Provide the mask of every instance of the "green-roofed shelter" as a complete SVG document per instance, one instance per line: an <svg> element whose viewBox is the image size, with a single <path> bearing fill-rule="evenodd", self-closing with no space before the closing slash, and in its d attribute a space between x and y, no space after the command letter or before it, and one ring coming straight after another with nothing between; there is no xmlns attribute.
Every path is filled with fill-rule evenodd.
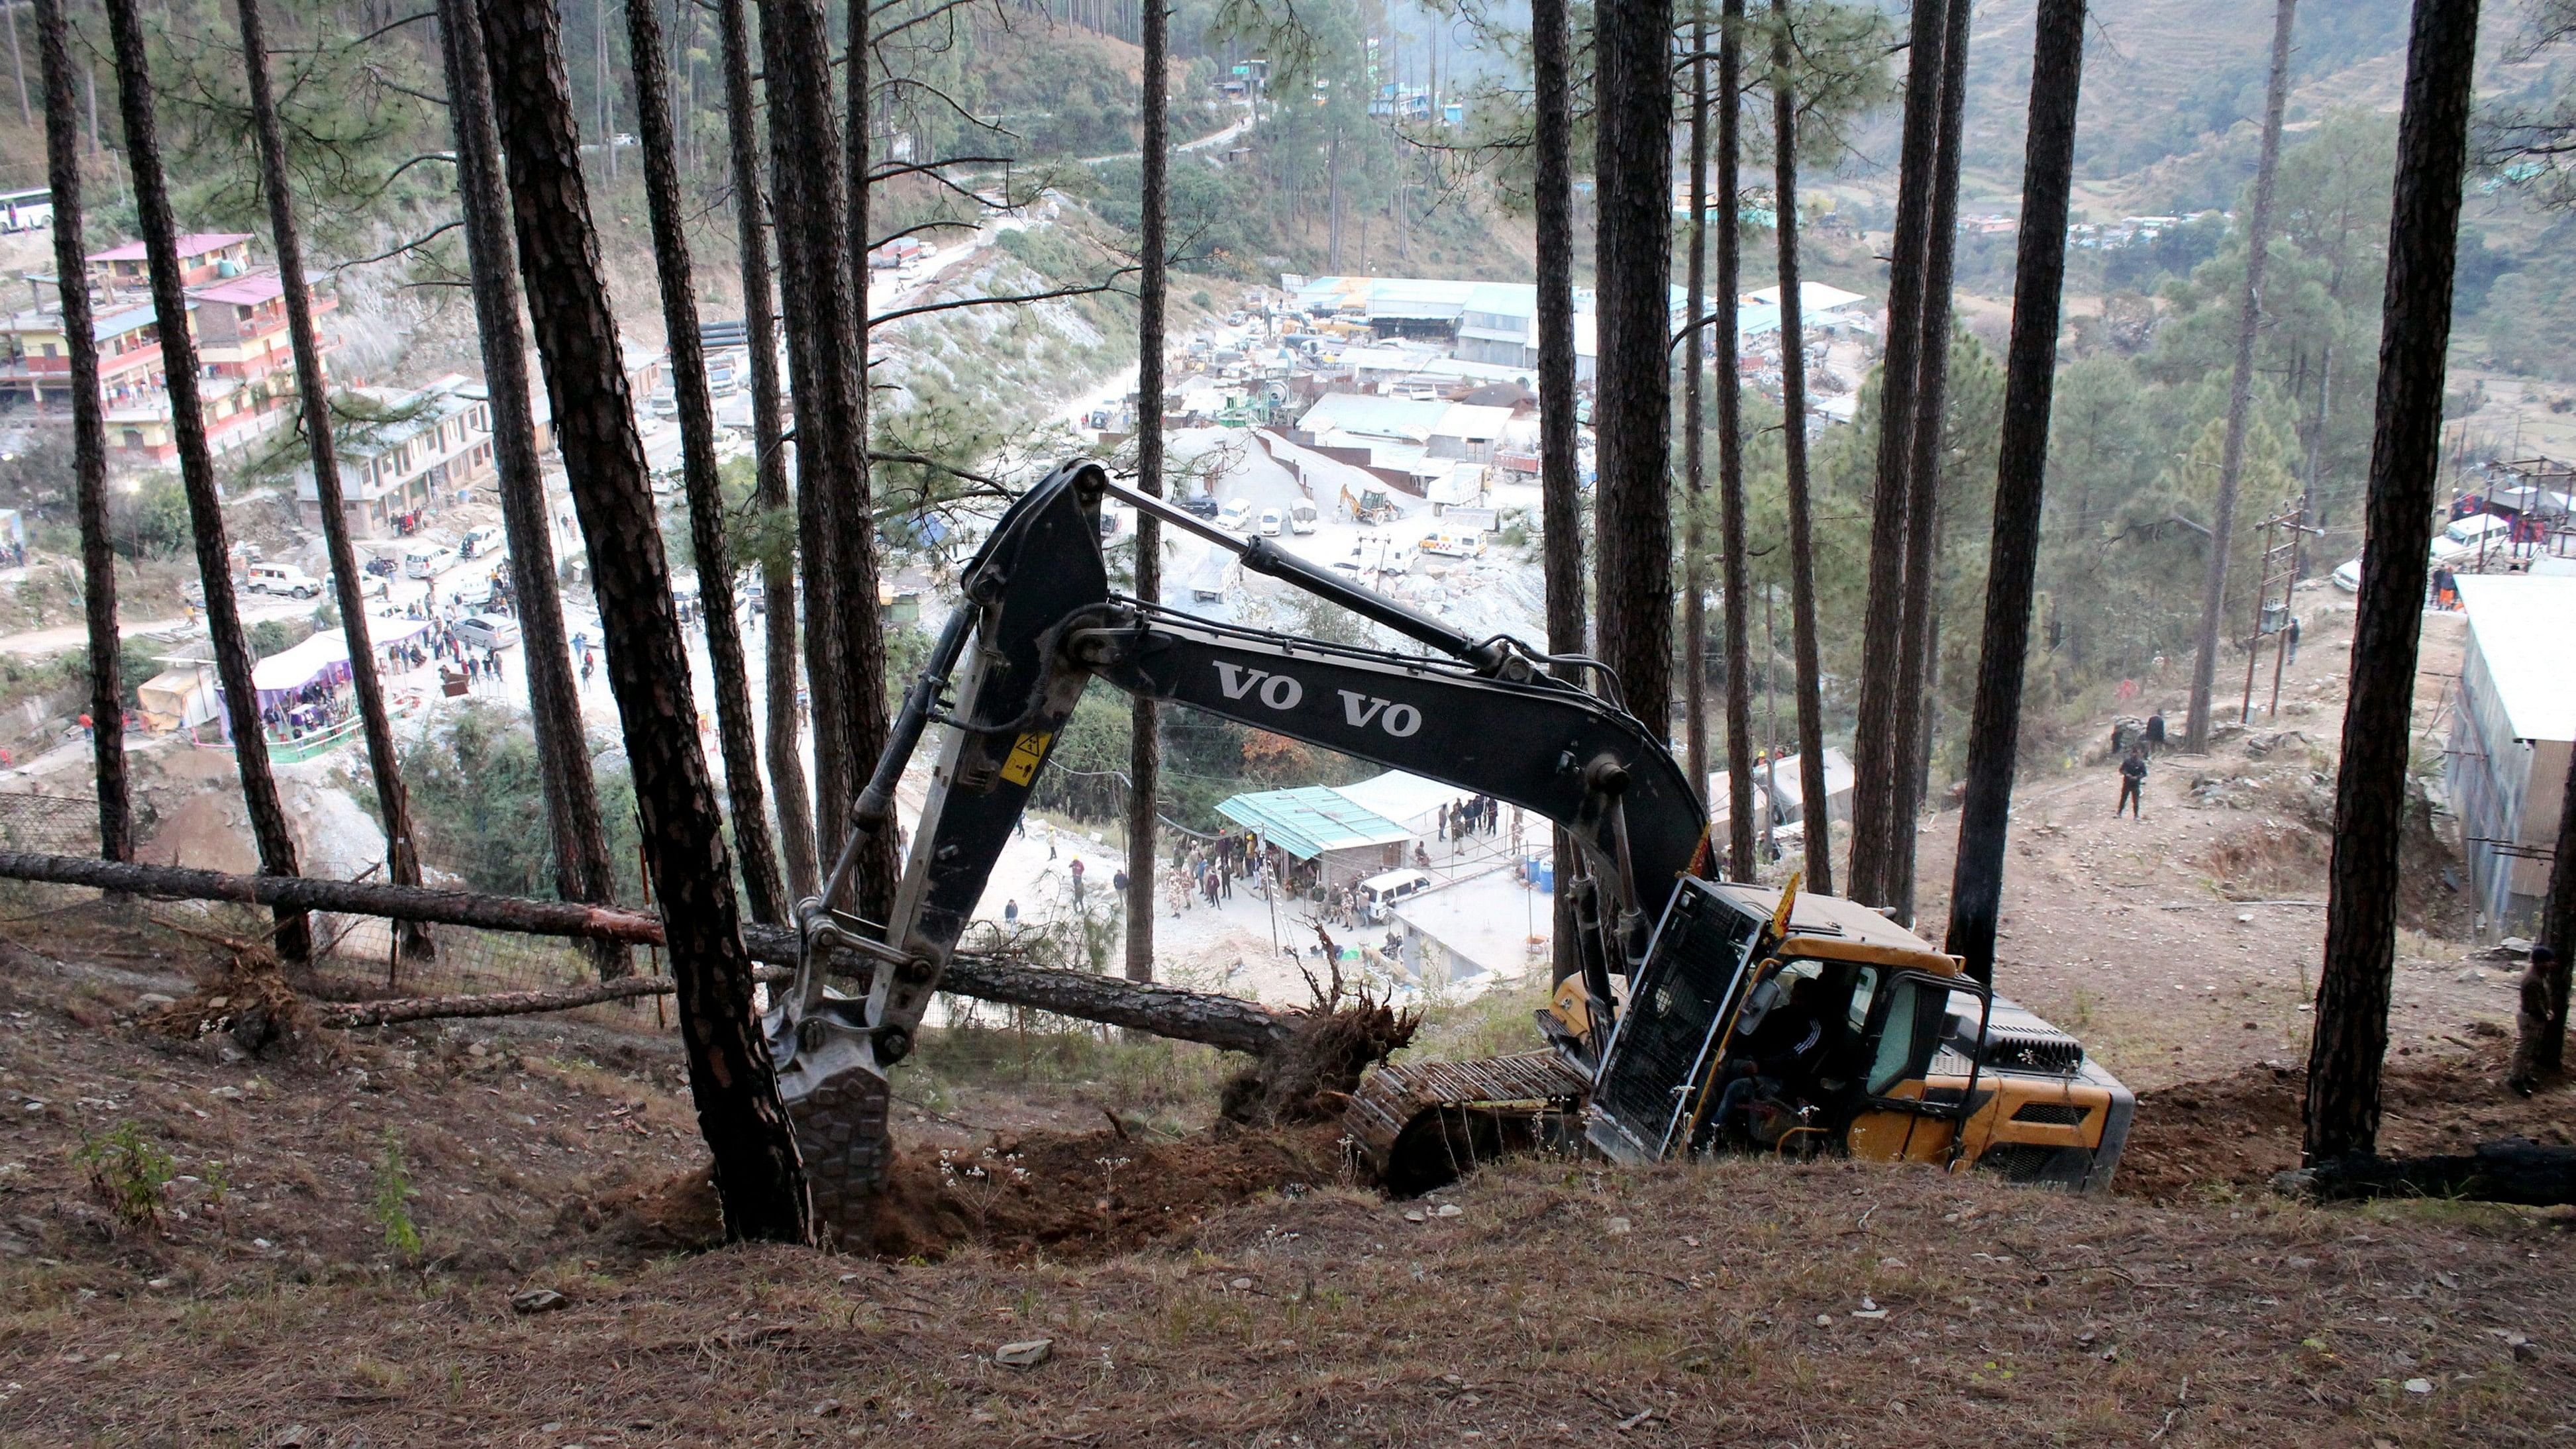
<svg viewBox="0 0 2576 1449"><path fill-rule="evenodd" d="M1219 815L1261 837L1267 844L1298 860L1317 863L1323 884L1336 885L1402 864L1404 851L1416 837L1416 831L1365 808L1331 787L1310 786L1235 795L1217 805Z"/></svg>

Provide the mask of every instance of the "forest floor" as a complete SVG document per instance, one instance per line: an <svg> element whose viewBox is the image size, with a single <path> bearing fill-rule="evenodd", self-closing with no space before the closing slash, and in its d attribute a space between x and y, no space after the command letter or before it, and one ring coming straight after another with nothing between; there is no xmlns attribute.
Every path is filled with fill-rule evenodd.
<svg viewBox="0 0 2576 1449"><path fill-rule="evenodd" d="M2564 1214L2431 1201L2326 1210L2272 1198L2260 1181L2287 1158L2297 1079L2265 1069L2148 1095L2121 1195L2081 1200L1900 1167L1731 1163L1636 1172L1548 1157L1499 1166L1430 1199L1391 1203L1357 1187L1335 1132L1208 1131L1221 1057L1190 1047L1136 1064L1080 1034L1030 1035L1022 1050L1059 1052L1059 1071L960 1086L1014 1046L1007 1029L924 1048L932 1069L898 1086L903 1168L871 1254L721 1247L670 1040L564 1020L326 1034L252 1059L221 1034L189 1034L188 954L126 951L67 911L36 945L0 949L0 1444L632 1445L871 1440L1008 1444L1557 1442L1621 1429L1634 1443L1789 1442L2544 1443L2576 1433L2576 1295ZM2505 1105L2477 1072L2428 1061L2395 1068L2388 1134L2401 1147L2567 1123L2570 1092ZM1002 1367L1000 1346L1044 1339L1048 1362ZM117 1213L115 1198L154 1183L158 1216Z"/></svg>

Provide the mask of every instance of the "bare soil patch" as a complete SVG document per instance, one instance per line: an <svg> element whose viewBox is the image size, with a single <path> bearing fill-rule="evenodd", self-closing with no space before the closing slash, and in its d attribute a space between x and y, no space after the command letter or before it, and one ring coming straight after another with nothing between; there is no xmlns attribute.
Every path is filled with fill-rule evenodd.
<svg viewBox="0 0 2576 1449"><path fill-rule="evenodd" d="M2219 1079L2177 1084L2140 1094L2136 1123L2114 1187L2119 1193L2159 1199L2263 1190L2272 1175L2299 1166L2305 1065L2277 1062L2246 1067ZM2524 1099L2501 1086L2510 1044L2488 1037L2459 1054L2412 1054L2391 1063L2385 1082L2381 1151L2393 1157L2467 1153L2475 1144L2516 1136L2559 1146L2576 1141L2576 1088L2563 1083Z"/></svg>

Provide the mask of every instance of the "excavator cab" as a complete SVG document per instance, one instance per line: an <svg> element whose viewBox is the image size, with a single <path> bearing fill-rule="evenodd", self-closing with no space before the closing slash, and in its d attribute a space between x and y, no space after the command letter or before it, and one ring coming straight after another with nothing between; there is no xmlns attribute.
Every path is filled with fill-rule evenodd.
<svg viewBox="0 0 2576 1449"><path fill-rule="evenodd" d="M1586 1116L1586 1140L1612 1159L1639 1162L1736 1145L1777 1153L1843 1152L1859 1157L1981 1167L2015 1180L2086 1188L2108 1182L2134 1109L2130 1092L2084 1056L2080 1045L1963 974L1958 962L1869 909L1836 899L1690 879L1676 891L1603 1053ZM1720 1122L1727 1084L1741 1077L1754 1082L1738 1122Z"/></svg>

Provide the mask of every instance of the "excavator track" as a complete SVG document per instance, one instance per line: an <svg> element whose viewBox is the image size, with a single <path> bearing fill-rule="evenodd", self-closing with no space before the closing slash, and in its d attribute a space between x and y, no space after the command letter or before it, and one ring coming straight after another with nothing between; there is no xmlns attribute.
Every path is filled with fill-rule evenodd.
<svg viewBox="0 0 2576 1449"><path fill-rule="evenodd" d="M817 1230L844 1245L864 1246L872 1237L873 1210L886 1185L891 1149L888 1125L889 1086L883 1077L873 1071L860 1068L838 1072L787 1103L807 1181Z"/></svg>
<svg viewBox="0 0 2576 1449"><path fill-rule="evenodd" d="M1581 1136L1576 1119L1591 1089L1591 1080L1551 1051L1463 1061L1379 1065L1352 1095L1343 1123L1386 1191L1399 1196L1417 1195L1459 1179L1479 1161L1561 1142L1578 1142Z"/></svg>

